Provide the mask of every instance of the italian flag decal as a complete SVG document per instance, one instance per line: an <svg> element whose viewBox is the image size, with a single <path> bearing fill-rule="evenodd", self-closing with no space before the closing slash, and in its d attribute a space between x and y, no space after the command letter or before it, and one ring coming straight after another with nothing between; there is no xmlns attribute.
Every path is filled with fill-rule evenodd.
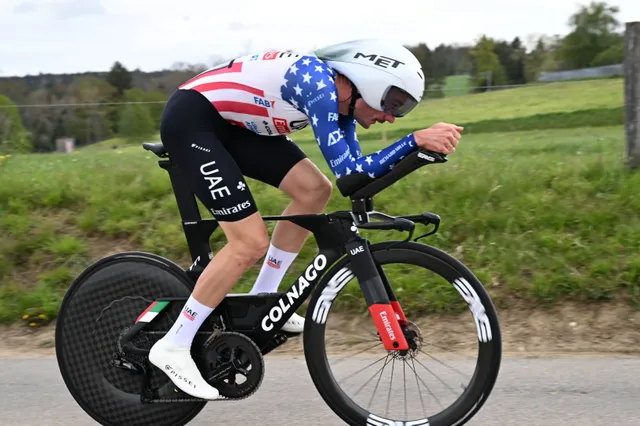
<svg viewBox="0 0 640 426"><path fill-rule="evenodd" d="M136 323L140 322L147 323L151 322L169 303L168 301L156 301L151 304L137 319Z"/></svg>

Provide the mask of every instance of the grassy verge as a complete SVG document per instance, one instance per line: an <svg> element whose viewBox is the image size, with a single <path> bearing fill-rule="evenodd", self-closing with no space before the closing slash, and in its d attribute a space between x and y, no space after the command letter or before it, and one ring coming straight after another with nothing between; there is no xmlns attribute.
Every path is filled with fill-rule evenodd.
<svg viewBox="0 0 640 426"><path fill-rule="evenodd" d="M425 167L376 197L376 208L393 215L433 211L443 216L441 231L426 241L455 255L472 269L486 285L500 307L515 300L545 305L562 300L605 301L620 297L637 304L640 297L640 217L640 175L628 173L623 167L624 134L621 126L606 127L466 135L461 146L447 164ZM156 158L137 147L99 152L17 156L6 162L0 173L0 233L0 320L11 321L29 314L29 322L43 314L46 318L55 316L61 297L72 278L90 262L94 240L99 239L103 245L125 241L134 248L161 254L188 266L187 249L167 174L157 166ZM446 311L454 291L441 285L430 286L416 276L402 276L401 296L411 295L410 312ZM263 215L280 213L289 201L274 188L248 180ZM315 251L311 240L293 265L289 281L307 264ZM326 174L330 172L314 143L301 143L304 150ZM233 291L247 291L258 273L257 266L247 274ZM402 237L396 232L368 232L364 234L373 241ZM349 207L336 189L327 211ZM382 148L383 142L362 142L364 153ZM216 250L224 243L223 233L216 233L211 241Z"/></svg>
<svg viewBox="0 0 640 426"><path fill-rule="evenodd" d="M443 88L444 96L447 97L451 97L463 95L470 93L470 77L466 75L457 75L453 76L449 76L445 79L445 83Z"/></svg>

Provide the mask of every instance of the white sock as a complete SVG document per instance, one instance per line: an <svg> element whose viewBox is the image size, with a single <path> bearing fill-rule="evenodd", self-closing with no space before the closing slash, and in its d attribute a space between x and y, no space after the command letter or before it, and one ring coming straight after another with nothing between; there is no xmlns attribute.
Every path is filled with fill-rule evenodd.
<svg viewBox="0 0 640 426"><path fill-rule="evenodd" d="M282 279L298 253L292 253L280 250L271 243L258 277L254 285L249 294L268 293L272 293L277 291Z"/></svg>
<svg viewBox="0 0 640 426"><path fill-rule="evenodd" d="M211 314L214 309L204 305L199 302L191 295L172 327L166 335L171 342L185 347L190 347L198 330L206 318Z"/></svg>

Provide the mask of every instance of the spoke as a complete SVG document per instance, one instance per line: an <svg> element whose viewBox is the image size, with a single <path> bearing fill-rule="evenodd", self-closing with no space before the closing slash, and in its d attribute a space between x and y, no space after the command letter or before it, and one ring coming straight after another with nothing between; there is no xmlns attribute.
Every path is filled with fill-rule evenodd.
<svg viewBox="0 0 640 426"><path fill-rule="evenodd" d="M376 373L360 387L354 396L354 397L359 394L362 389L381 371L385 369L383 368L390 362L387 360L384 364L380 370L376 371ZM386 358L388 359L390 357L387 356ZM383 374L379 375L382 376L382 375ZM377 380L380 381L380 379Z"/></svg>
<svg viewBox="0 0 640 426"><path fill-rule="evenodd" d="M418 363L419 364L424 368L431 374L439 380L440 382L441 383L450 390L456 395L455 391L451 387L446 384L437 376L428 368L422 363L417 359L415 359Z"/></svg>
<svg viewBox="0 0 640 426"><path fill-rule="evenodd" d="M410 366L416 376L417 380L419 379L420 381L434 398L437 401L441 408L443 408L442 403L441 405L440 401L430 389L429 387L424 381L418 374L415 368L415 364L413 364L413 367ZM412 358L412 363L414 360L414 358ZM426 415L426 409L425 411L425 417Z"/></svg>
<svg viewBox="0 0 640 426"><path fill-rule="evenodd" d="M389 357L389 355L388 354L375 361L352 374L343 379L342 380L340 383L343 381L345 381L350 378L361 372L366 369L383 360L384 359Z"/></svg>
<svg viewBox="0 0 640 426"><path fill-rule="evenodd" d="M376 390L378 386L383 373L382 370L385 368L389 361L387 360L383 366L379 371L380 371L380 375L377 382L368 405L367 408L368 410L370 406L373 399L373 395L374 395ZM362 386L358 392L376 376L374 375L374 376ZM389 359L393 359L392 357Z"/></svg>
<svg viewBox="0 0 640 426"><path fill-rule="evenodd" d="M418 383L418 376L416 373L416 387L418 388L418 392L420 395L420 405L422 405L422 413L423 413L426 418L427 416L427 410L425 406L424 405L424 398L422 398L422 392L420 389L420 383ZM407 361L406 362L405 360L404 365L407 365Z"/></svg>
<svg viewBox="0 0 640 426"><path fill-rule="evenodd" d="M466 378L469 376L461 372L457 369L453 367L449 366L433 356L421 350L419 351L433 359L437 362L446 367L452 370L465 377Z"/></svg>
<svg viewBox="0 0 640 426"><path fill-rule="evenodd" d="M337 362L334 363L334 365L336 365L348 358L351 357L356 356L363 353L371 350L383 344L384 343L380 342L371 347L368 347L354 354L346 356L342 358L339 358Z"/></svg>
<svg viewBox="0 0 640 426"><path fill-rule="evenodd" d="M393 357L392 369L391 374L390 384L387 403L385 414L385 416L388 416L388 412L390 400L391 395L393 378L395 363L395 357Z"/></svg>
<svg viewBox="0 0 640 426"><path fill-rule="evenodd" d="M407 361L403 362L403 369L404 389L404 408L405 418L409 417L408 416L407 412L408 412L407 402L407 398L406 379L406 362Z"/></svg>

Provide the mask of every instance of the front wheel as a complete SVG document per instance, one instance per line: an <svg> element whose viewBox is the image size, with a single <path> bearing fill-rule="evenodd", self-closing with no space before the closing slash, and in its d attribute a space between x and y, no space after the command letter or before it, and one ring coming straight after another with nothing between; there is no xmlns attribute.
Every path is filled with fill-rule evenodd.
<svg viewBox="0 0 640 426"><path fill-rule="evenodd" d="M440 426L463 425L473 417L486 401L495 384L500 366L502 349L500 328L495 308L487 292L473 273L461 263L441 250L421 243L392 241L370 245L371 255L394 291L407 317L408 323L404 330L405 337L415 343L410 351L386 351L370 316L357 280L352 272L349 257L344 257L331 267L321 280L310 302L305 322L304 347L307 365L314 384L329 407L349 425L421 425ZM403 296L410 287L437 297L426 297L422 300ZM414 314L428 313L420 322L413 319ZM455 320L465 320L466 331ZM340 310L349 310L349 316L340 316ZM333 355L341 356L337 362L330 361ZM355 336L363 334L370 342ZM374 388L372 392L363 390L368 386ZM450 355L458 350L461 355ZM446 315L433 313L447 311ZM425 380L419 373L428 375Z"/></svg>

